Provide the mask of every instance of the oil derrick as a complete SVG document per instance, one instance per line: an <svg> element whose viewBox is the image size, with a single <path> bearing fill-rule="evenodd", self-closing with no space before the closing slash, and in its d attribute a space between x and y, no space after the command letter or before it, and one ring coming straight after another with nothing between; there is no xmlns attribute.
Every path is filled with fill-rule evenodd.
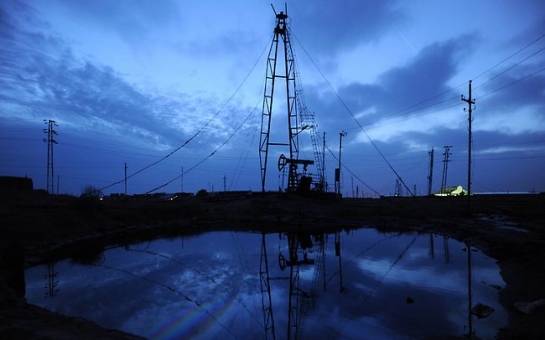
<svg viewBox="0 0 545 340"><path fill-rule="evenodd" d="M300 186L302 190L309 189L311 184L306 176L307 165L314 164L314 160L299 160L299 134L310 126L300 129L297 111L299 110L296 86L296 76L294 55L291 44L289 31L286 21L288 17L286 8L285 12L275 13L276 17L276 23L273 38L267 60L266 75L262 113L259 154L260 158L262 192L265 190L268 160L270 146L276 146L289 147L288 158L282 153L278 161L278 168L280 172L288 166L288 182L287 191L292 192L298 190ZM278 79L283 79L285 83L285 92L287 115L287 142L276 142L270 141L272 119L275 95L275 87ZM303 172L300 179L298 172L298 165L303 165ZM284 55L279 57L279 52Z"/></svg>

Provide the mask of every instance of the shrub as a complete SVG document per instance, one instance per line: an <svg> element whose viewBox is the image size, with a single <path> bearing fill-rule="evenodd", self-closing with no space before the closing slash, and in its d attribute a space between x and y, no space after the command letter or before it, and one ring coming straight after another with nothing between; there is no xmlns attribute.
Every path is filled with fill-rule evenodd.
<svg viewBox="0 0 545 340"><path fill-rule="evenodd" d="M99 199L103 197L103 194L101 190L91 185L88 185L84 187L80 196L82 198L95 198Z"/></svg>

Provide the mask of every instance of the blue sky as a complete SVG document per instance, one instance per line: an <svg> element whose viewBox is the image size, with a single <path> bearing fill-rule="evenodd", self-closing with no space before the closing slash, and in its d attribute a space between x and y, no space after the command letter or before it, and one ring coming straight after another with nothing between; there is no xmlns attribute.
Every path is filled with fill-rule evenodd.
<svg viewBox="0 0 545 340"><path fill-rule="evenodd" d="M0 175L32 177L36 188L46 188L46 145L43 141L43 119L54 119L58 124L55 151L55 174L60 192L79 195L85 185L105 188L105 193L124 192L123 178L125 162L128 167L128 193L144 193L159 187L158 192L213 190L260 190L260 172L258 148L266 59L276 21L269 2L241 1L220 2L212 1L8 1L0 3L0 158ZM301 87L309 110L315 113L319 134L326 133L326 173L332 185L340 130L349 133L343 140L343 194L350 196L357 189L360 195L393 194L396 178L393 168L412 191L416 185L416 194L426 194L430 149L435 148L433 191L440 189L444 145L452 145L447 185L467 184L467 106L459 97L467 94L470 78L476 105L473 115L473 191L545 191L545 118L544 114L545 68L545 4L540 1L411 1L287 1L289 20ZM282 149L271 152L267 189L276 190L281 183L275 162ZM310 142L306 143L302 132L301 158L313 158ZM283 132L273 126L271 134L280 138ZM284 2L272 1L278 12L284 7ZM273 117L285 117L285 109L279 108Z"/></svg>

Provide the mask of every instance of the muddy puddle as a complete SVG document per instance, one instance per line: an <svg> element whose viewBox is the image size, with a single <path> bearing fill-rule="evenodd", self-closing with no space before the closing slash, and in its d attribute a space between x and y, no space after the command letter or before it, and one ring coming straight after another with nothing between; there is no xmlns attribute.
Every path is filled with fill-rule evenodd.
<svg viewBox="0 0 545 340"><path fill-rule="evenodd" d="M70 260L27 269L26 276L28 302L66 315L86 318L108 328L118 329L153 339L282 339L295 338L318 339L412 339L438 335L464 336L471 332L482 339L492 339L499 328L507 324L507 314L497 300L499 291L504 285L495 262L474 248L468 253L467 245L440 235L383 233L373 229L358 229L327 234L270 234L223 232L212 232L195 236L163 239L108 250L93 259L91 265L82 265Z"/></svg>

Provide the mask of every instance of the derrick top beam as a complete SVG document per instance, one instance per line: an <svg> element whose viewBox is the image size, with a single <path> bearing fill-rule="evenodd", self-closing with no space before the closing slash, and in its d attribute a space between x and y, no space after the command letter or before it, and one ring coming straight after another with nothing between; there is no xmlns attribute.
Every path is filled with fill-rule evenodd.
<svg viewBox="0 0 545 340"><path fill-rule="evenodd" d="M280 12L280 13L276 15L277 23L276 28L275 26L274 32L275 34L279 34L285 36L286 32L286 24L287 14L285 14L282 12Z"/></svg>

